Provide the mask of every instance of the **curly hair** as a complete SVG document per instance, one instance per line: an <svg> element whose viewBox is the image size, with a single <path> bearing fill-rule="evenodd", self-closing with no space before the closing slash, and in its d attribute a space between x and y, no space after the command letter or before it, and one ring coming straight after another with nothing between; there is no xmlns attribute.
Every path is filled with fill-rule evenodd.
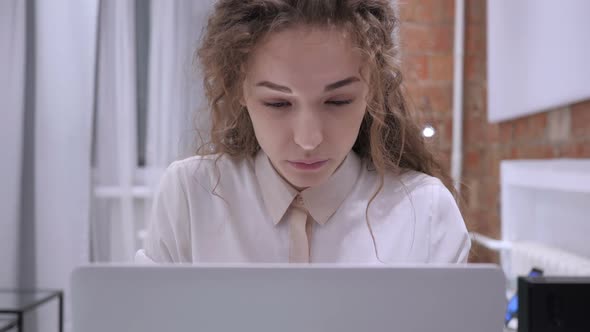
<svg viewBox="0 0 590 332"><path fill-rule="evenodd" d="M248 57L259 41L269 34L298 25L307 25L317 27L335 27L344 29L351 35L354 47L360 51L369 74L365 79L369 87L367 107L353 150L362 158L368 161L380 175L381 181L369 204L383 187L385 174L389 171L399 172L413 170L439 178L452 193L456 194L449 174L436 159L428 147L417 123L409 109L402 83L402 76L397 60L399 51L396 38L399 22L390 0L218 0L209 19L201 45L197 52L204 78L204 87L211 113L210 143L206 145L207 150L199 149L198 154L217 154L240 158L253 156L260 149L248 112L240 103L243 94L242 85L245 75Z"/></svg>
<svg viewBox="0 0 590 332"><path fill-rule="evenodd" d="M199 154L225 154L235 157L251 157L260 149L247 110L239 103L243 93L242 88L248 56L260 40L270 33L299 24L318 26L335 26L344 28L350 33L355 45L363 54L365 63L370 72L367 110L353 149L360 157L369 160L382 177L389 170L398 171L413 170L439 178L451 192L455 192L449 174L436 159L424 140L419 127L408 107L402 84L402 75L397 62L398 44L394 43L399 23L390 0L218 0L209 19L201 45L197 52L203 74L204 87L211 114L210 140L206 150L199 148Z"/></svg>

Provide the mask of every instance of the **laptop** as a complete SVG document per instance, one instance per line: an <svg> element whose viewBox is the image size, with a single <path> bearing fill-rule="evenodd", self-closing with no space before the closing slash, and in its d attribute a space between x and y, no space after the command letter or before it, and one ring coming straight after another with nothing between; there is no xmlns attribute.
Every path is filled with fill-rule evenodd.
<svg viewBox="0 0 590 332"><path fill-rule="evenodd" d="M318 331L327 332L391 331L434 332L502 332L505 304L504 275L496 265L353 266L335 265L285 265L184 265L134 266L92 265L76 269L71 275L72 315L73 331L94 332L114 331L137 332L183 331L230 332L241 331L272 332Z"/></svg>

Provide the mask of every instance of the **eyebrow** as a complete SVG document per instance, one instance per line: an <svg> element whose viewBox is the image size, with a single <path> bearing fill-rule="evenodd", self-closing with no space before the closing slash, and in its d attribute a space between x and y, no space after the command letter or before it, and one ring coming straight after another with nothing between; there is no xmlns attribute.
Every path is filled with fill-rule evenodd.
<svg viewBox="0 0 590 332"><path fill-rule="evenodd" d="M325 92L331 91L359 81L361 80L358 77L352 76L345 79L329 84L325 86L324 91ZM265 87L274 90L287 93L292 93L291 89L285 86L278 85L278 84L267 81L261 81L256 84L256 87Z"/></svg>

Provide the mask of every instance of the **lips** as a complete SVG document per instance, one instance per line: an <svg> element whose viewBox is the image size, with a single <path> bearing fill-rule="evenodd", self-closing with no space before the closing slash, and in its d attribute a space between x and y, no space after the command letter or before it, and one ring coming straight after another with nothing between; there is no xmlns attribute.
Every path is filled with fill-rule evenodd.
<svg viewBox="0 0 590 332"><path fill-rule="evenodd" d="M296 169L300 171L313 171L318 170L327 164L328 160L326 159L313 159L311 160L306 160L288 161L289 164Z"/></svg>

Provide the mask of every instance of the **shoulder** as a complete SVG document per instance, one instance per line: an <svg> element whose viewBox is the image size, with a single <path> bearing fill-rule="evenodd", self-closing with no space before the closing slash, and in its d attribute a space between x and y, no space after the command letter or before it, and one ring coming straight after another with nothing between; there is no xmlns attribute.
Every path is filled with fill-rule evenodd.
<svg viewBox="0 0 590 332"><path fill-rule="evenodd" d="M405 170L400 172L394 172L388 171L385 175L383 181L382 193L386 197L408 196L413 197L418 196L427 202L431 202L440 195L449 195L452 199L452 195L439 178L423 173L411 170ZM380 181L379 177L374 170L370 176L371 180L369 182L374 186L379 185Z"/></svg>
<svg viewBox="0 0 590 332"><path fill-rule="evenodd" d="M402 188L404 193L415 199L420 207L429 209L435 217L442 212L443 212L450 208L453 209L457 208L456 200L450 191L442 182L439 178L415 171L411 171L407 170L398 176L397 186Z"/></svg>
<svg viewBox="0 0 590 332"><path fill-rule="evenodd" d="M233 158L224 154L214 154L210 155L204 155L192 156L185 159L175 161L170 164L167 169L167 172L202 172L206 173L214 170L218 168L225 171L236 171L251 163L250 158Z"/></svg>
<svg viewBox="0 0 590 332"><path fill-rule="evenodd" d="M429 245L429 262L452 263L459 263L467 261L471 243L466 225L455 198L449 189L438 178L417 172L406 172L401 178L408 188L410 198L413 202L413 205L416 210L423 210L425 213L421 219L426 227Z"/></svg>
<svg viewBox="0 0 590 332"><path fill-rule="evenodd" d="M212 191L215 186L220 184L220 181L227 182L227 180L244 177L253 172L253 162L251 158L233 158L227 155L213 154L214 155L195 156L172 162L164 172L161 181L161 186L176 187L192 187L196 184L208 191Z"/></svg>
<svg viewBox="0 0 590 332"><path fill-rule="evenodd" d="M466 226L454 196L448 188L438 178L419 172L408 170L400 173L388 172L385 176L381 192L375 197L373 213L377 221L381 215L385 222L396 222L405 221L415 230L423 243L427 243L427 262L466 262L471 244ZM368 183L376 189L380 181L376 172L371 172Z"/></svg>
<svg viewBox="0 0 590 332"><path fill-rule="evenodd" d="M455 198L446 186L436 177L423 173L410 170L406 170L398 173L388 172L385 174L382 188L376 197L374 203L382 209L386 210L409 207L415 213L422 214L428 220L436 219L450 210L459 211ZM370 196L380 184L380 180L376 172L372 172L367 189L371 187L368 191Z"/></svg>
<svg viewBox="0 0 590 332"><path fill-rule="evenodd" d="M392 181L394 177L399 179L398 182L410 191L418 190L422 190L427 188L440 190L444 190L448 191L440 179L436 177L423 173L411 170L406 170L398 174L390 173L388 177Z"/></svg>

